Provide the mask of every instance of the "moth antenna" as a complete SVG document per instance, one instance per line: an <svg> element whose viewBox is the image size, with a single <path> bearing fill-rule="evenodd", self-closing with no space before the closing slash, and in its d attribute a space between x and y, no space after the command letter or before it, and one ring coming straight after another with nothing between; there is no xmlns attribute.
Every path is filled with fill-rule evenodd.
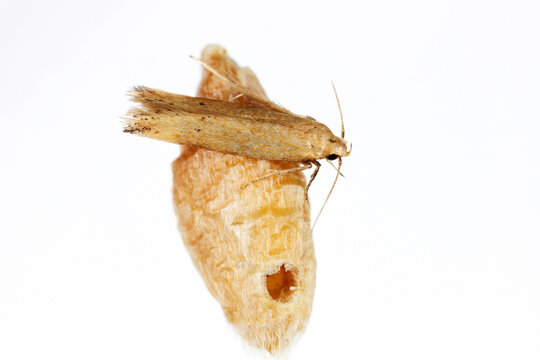
<svg viewBox="0 0 540 360"><path fill-rule="evenodd" d="M230 101L236 100L237 99L245 95L242 93L239 94L231 98Z"/></svg>
<svg viewBox="0 0 540 360"><path fill-rule="evenodd" d="M228 78L223 75L216 69L205 62L201 59L194 56L190 56L190 58L194 60L200 64L206 69L223 81L227 83L231 84L236 87L239 87L240 85L238 82L232 79Z"/></svg>
<svg viewBox="0 0 540 360"><path fill-rule="evenodd" d="M338 157L338 164L337 173L332 186L320 210L316 218L312 227L312 232L322 212L328 201L330 196L333 191L340 174L340 170L342 165L342 161L341 157Z"/></svg>
<svg viewBox="0 0 540 360"><path fill-rule="evenodd" d="M226 71L217 67L214 67L200 59L194 56L189 57L201 64L204 68L223 81L231 86L238 91L244 94L245 97L251 102L252 100L260 105L265 106L277 111L284 113L290 114L290 112L284 108L267 99L264 91L260 92L255 91L245 86L230 76L226 76L229 75Z"/></svg>
<svg viewBox="0 0 540 360"><path fill-rule="evenodd" d="M330 160L326 159L326 161L337 171L338 169L337 168ZM343 177L345 177L342 173L338 171L339 174Z"/></svg>
<svg viewBox="0 0 540 360"><path fill-rule="evenodd" d="M342 110L340 104L339 98L333 81L332 80L332 85L333 89L337 102L341 120L341 138L343 139L345 135L344 123Z"/></svg>

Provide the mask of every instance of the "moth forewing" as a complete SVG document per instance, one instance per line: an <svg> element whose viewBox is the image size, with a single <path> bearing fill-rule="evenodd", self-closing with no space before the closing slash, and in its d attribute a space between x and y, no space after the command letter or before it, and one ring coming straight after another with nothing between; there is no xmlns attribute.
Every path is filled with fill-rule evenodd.
<svg viewBox="0 0 540 360"><path fill-rule="evenodd" d="M143 136L179 144L189 145L226 153L254 158L270 160L302 161L326 158L331 155L346 156L346 145L343 139L337 137L324 125L310 117L281 112L259 105L247 105L174 94L144 87L136 87L131 92L132 100L139 103L139 107L129 111L125 118L126 122L125 131Z"/></svg>

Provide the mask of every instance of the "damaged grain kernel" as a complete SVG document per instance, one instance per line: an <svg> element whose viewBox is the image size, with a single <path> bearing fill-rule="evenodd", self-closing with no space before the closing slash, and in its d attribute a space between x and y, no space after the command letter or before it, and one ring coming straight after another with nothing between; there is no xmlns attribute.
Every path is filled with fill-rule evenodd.
<svg viewBox="0 0 540 360"><path fill-rule="evenodd" d="M250 181L270 173L288 170L296 166L294 162L256 159L184 145L182 153L173 164L174 184L174 202L180 230L187 249L211 293L221 305L226 316L243 338L253 345L265 349L271 353L277 353L284 349L307 324L314 296L316 264L310 226L310 207L305 195L306 178L298 171L254 183L240 192L240 187ZM223 48L209 45L203 52L202 60L212 66L221 69L237 82L265 98L264 91L251 69L239 67L229 58ZM197 96L252 106L236 88L205 68Z"/></svg>

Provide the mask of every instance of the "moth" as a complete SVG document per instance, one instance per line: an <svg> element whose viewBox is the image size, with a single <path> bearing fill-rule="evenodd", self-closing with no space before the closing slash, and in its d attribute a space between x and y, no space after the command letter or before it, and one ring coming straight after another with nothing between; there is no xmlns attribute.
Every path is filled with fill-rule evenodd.
<svg viewBox="0 0 540 360"><path fill-rule="evenodd" d="M142 86L135 87L130 93L132 100L140 105L130 110L125 117L126 123L124 131L164 141L258 159L300 162L300 167L272 173L253 181L258 181L268 177L307 169L314 165L316 167L306 187L306 191L316 176L320 167L319 159L339 160L338 173L342 163L341 158L349 155L351 150L344 138L343 117L341 116L342 130L341 137L335 136L327 126L310 117L294 114L269 100L261 93L236 81L226 70L212 66L200 59L196 59L206 69L228 84L247 100L247 104L180 95Z"/></svg>

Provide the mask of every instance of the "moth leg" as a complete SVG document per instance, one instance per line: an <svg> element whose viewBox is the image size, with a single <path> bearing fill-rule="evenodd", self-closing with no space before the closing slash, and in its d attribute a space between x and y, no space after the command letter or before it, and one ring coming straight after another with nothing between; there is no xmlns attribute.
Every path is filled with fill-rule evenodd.
<svg viewBox="0 0 540 360"><path fill-rule="evenodd" d="M311 162L314 166L315 164L315 168L306 187L306 196L307 198L307 193L309 189L310 186L317 175L321 166L321 164L316 160L310 160L310 164Z"/></svg>
<svg viewBox="0 0 540 360"><path fill-rule="evenodd" d="M290 169L277 171L263 176L251 181L248 183L240 187L241 191L242 190L244 189L251 184L259 181L265 179L275 176L283 175L285 174L292 173L305 170L311 168L312 166L311 162L302 162L303 166L295 167L297 168L292 168Z"/></svg>

